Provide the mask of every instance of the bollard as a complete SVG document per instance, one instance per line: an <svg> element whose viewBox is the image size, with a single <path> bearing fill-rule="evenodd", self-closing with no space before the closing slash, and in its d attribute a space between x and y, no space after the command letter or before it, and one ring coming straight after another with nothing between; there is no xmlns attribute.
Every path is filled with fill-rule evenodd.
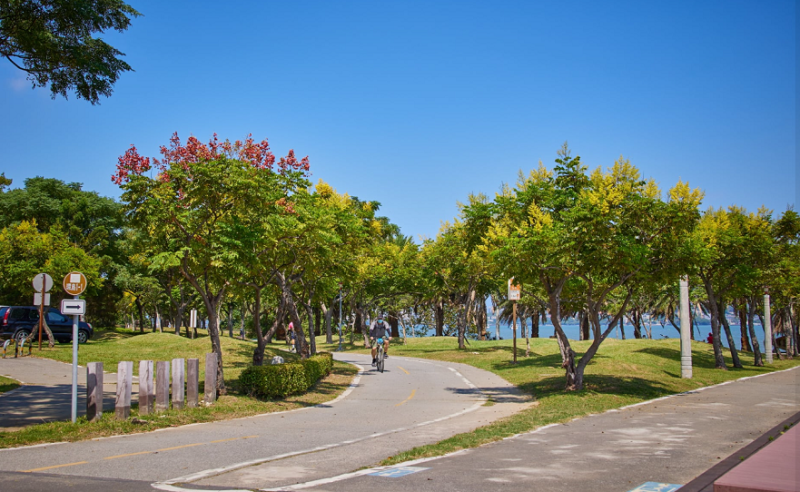
<svg viewBox="0 0 800 492"><path fill-rule="evenodd" d="M144 360L139 362L139 389L138 393L139 413L141 415L147 415L152 411L153 407L155 392L153 382L153 361Z"/></svg>
<svg viewBox="0 0 800 492"><path fill-rule="evenodd" d="M5 359L6 357L7 348L11 342L12 341L10 338L9 340L5 341L3 345L3 354L2 358Z"/></svg>
<svg viewBox="0 0 800 492"><path fill-rule="evenodd" d="M104 375L102 362L93 362L87 364L87 384L86 417L88 421L94 421L98 420L102 417L103 409L103 377Z"/></svg>
<svg viewBox="0 0 800 492"><path fill-rule="evenodd" d="M172 359L172 371L173 375L172 390L172 403L173 409L182 409L184 405L184 358Z"/></svg>
<svg viewBox="0 0 800 492"><path fill-rule="evenodd" d="M168 361L158 361L156 364L157 368L156 375L156 400L155 407L156 411L165 411L169 409L169 394L170 390L169 386L170 382L170 366Z"/></svg>
<svg viewBox="0 0 800 492"><path fill-rule="evenodd" d="M118 420L125 420L129 418L130 414L132 383L133 361L122 361L118 363L116 391L115 411L115 415Z"/></svg>
<svg viewBox="0 0 800 492"><path fill-rule="evenodd" d="M198 406L199 380L199 359L194 358L187 360L187 405L190 409Z"/></svg>
<svg viewBox="0 0 800 492"><path fill-rule="evenodd" d="M216 400L216 395L217 366L218 361L217 358L217 354L213 352L206 354L205 377L205 393L204 397L206 405L212 403Z"/></svg>

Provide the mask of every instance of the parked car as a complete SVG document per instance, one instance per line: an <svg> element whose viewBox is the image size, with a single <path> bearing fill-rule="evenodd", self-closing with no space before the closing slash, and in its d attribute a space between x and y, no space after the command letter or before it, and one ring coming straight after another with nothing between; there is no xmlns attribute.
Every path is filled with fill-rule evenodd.
<svg viewBox="0 0 800 492"><path fill-rule="evenodd" d="M0 339L6 339L13 338L19 342L33 332L38 332L39 316L39 308L34 306L8 306L0 308ZM67 343L72 341L72 318L61 314L59 310L53 307L44 308L45 318L56 340L61 343ZM78 343L84 343L93 337L93 327L88 322L80 321L78 328ZM43 339L47 338L43 330Z"/></svg>

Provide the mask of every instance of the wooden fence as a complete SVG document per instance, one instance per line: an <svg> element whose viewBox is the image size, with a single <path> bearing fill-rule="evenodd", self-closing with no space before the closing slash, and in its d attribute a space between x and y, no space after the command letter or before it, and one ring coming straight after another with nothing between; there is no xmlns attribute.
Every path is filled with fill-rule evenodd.
<svg viewBox="0 0 800 492"><path fill-rule="evenodd" d="M156 361L155 381L153 371L153 361L139 361L138 378L138 394L139 416L170 409L170 394L172 409L193 408L199 406L199 359L189 359L177 358L170 361ZM87 403L86 416L89 421L99 420L103 413L103 362L94 362L87 365ZM124 420L130 417L133 377L133 362L129 361L118 362L115 405L114 412L117 419ZM216 400L216 386L217 358L215 353L208 353L206 357L205 389L204 402L209 404Z"/></svg>

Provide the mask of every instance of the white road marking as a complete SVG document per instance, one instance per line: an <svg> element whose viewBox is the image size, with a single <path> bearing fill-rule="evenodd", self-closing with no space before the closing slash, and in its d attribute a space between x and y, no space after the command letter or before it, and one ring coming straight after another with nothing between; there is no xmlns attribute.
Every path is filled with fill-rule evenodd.
<svg viewBox="0 0 800 492"><path fill-rule="evenodd" d="M192 491L198 489L182 488L174 484L193 482L239 469L268 462L300 455L312 453L348 445L398 432L402 432L450 419L478 410L488 398L478 390L482 398L472 406L458 412L432 420L416 424L412 426L395 429L373 434L360 438L322 446L315 448L287 453L234 464L224 467L205 470L189 475L150 484L154 488L171 492L181 492ZM363 370L362 366L357 366L360 370L359 374L345 393L334 401L322 405L329 405L351 392L356 386ZM452 368L448 368L459 376L468 386L477 389L475 385ZM388 467L380 467L371 470L374 472ZM227 492L229 491L213 490L210 492ZM425 457L424 461L430 459ZM292 489L298 486L287 488ZM359 472L359 477L363 470ZM412 463L421 461L417 460Z"/></svg>

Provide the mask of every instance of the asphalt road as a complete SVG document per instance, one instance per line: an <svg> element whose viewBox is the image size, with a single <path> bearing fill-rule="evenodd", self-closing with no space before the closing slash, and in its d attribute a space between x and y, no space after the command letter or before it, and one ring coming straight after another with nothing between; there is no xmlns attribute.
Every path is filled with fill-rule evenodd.
<svg viewBox="0 0 800 492"><path fill-rule="evenodd" d="M58 475L89 490L96 485L101 491L104 479L132 481L114 485L129 491L144 483L158 483L161 489L220 487L252 489L289 485L371 465L394 453L474 429L531 404L513 387L495 375L466 366L396 357L387 360L385 373L379 373L369 366L369 357L356 354L337 354L337 359L359 364L366 369L359 377L358 383L349 394L335 402L308 409L214 423L187 426L142 434L0 451L0 471L16 472L5 477L17 477L17 472L26 472L27 481L3 481L3 490L29 490L6 487L27 486L38 480L52 480ZM496 404L484 406L489 395Z"/></svg>

